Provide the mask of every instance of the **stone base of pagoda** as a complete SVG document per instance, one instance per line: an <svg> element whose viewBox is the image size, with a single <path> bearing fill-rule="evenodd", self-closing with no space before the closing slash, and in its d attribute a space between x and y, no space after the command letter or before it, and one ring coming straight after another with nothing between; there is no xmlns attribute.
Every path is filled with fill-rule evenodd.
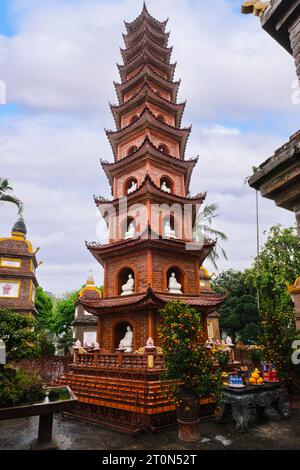
<svg viewBox="0 0 300 470"><path fill-rule="evenodd" d="M132 360L132 366L121 367L117 364L98 367L73 364L69 373L62 378L60 383L69 385L79 400L76 407L72 412L72 416L98 423L107 428L134 435L147 430L154 432L161 430L168 426L175 425L177 421L175 404L166 397L164 391L169 383L160 381L160 376L163 371L158 362L157 369L151 369L137 365L141 358L128 353L128 358ZM211 399L201 400L200 412L202 417L212 415L214 411L214 404Z"/></svg>

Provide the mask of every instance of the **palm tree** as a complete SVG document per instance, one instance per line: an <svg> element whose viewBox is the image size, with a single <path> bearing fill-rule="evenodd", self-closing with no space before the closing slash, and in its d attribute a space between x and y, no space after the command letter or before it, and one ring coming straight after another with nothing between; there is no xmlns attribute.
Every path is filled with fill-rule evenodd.
<svg viewBox="0 0 300 470"><path fill-rule="evenodd" d="M196 241L200 241L204 237L200 234L203 234L212 238L217 237L217 242L215 246L211 252L208 257L215 269L218 269L217 262L220 258L221 254L226 260L228 259L225 251L222 247L218 241L219 238L223 241L227 241L228 239L225 233L215 229L212 226L213 219L219 216L218 211L218 204L211 204L206 206L205 206L196 221L194 232L194 236Z"/></svg>
<svg viewBox="0 0 300 470"><path fill-rule="evenodd" d="M16 197L11 194L10 194L13 190L13 189L10 185L8 179L2 178L0 178L0 203L5 202L9 202L15 204L18 208L18 213L20 216L23 212L23 203Z"/></svg>

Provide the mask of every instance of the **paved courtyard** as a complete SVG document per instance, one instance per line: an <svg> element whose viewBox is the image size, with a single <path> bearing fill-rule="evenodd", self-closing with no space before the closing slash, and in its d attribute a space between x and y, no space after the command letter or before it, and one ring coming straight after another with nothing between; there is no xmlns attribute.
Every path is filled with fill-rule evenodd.
<svg viewBox="0 0 300 470"><path fill-rule="evenodd" d="M178 440L176 428L172 428L166 431L155 434L147 433L135 437L107 430L98 425L85 422L65 416L57 415L54 424L54 433L60 443L61 449L90 450L179 450L249 449L253 450L266 449L274 450L283 449L295 450L300 448L300 411L292 410L290 420L282 420L272 411L268 409L268 417L258 422L253 422L249 433L244 435L236 432L230 420L223 424L218 424L209 419L201 421L201 427L202 441L195 445L185 445ZM37 436L38 417L19 419L0 422L0 449L29 449L29 442Z"/></svg>

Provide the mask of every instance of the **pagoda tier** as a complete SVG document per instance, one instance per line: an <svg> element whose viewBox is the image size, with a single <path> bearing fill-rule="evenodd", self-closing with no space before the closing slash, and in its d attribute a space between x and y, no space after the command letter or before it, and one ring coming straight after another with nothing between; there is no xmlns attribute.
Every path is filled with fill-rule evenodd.
<svg viewBox="0 0 300 470"><path fill-rule="evenodd" d="M164 253L170 252L170 256L175 259L180 255L185 257L189 256L197 261L197 284L199 279L199 267L211 252L217 242L210 240L205 240L203 246L202 244L190 243L190 250L184 240L162 238L158 233L151 232L152 237L148 238L147 236L142 235L135 238L124 240L114 243L101 244L96 242L86 243L87 248L103 267L108 259L114 258L118 259L124 255L129 254L127 255L137 254L137 250L152 249L158 250ZM134 259L131 255L131 260L130 264L133 264ZM147 281L144 286L148 285Z"/></svg>
<svg viewBox="0 0 300 470"><path fill-rule="evenodd" d="M133 61L138 55L142 54L143 50L147 49L152 52L152 53L158 60L166 65L170 64L170 61L173 49L172 47L165 47L161 46L147 36L144 36L142 40L129 48L123 49L121 47L120 51L125 65L126 65Z"/></svg>
<svg viewBox="0 0 300 470"><path fill-rule="evenodd" d="M149 82L156 93L171 101L176 102L178 91L180 85L180 81L174 82L169 80L158 73L151 65L152 64L148 64L143 66L143 68L139 70L129 79L125 82L119 83L114 82L114 84L118 98L119 104L122 104L130 99L139 92L143 85L145 81Z"/></svg>
<svg viewBox="0 0 300 470"><path fill-rule="evenodd" d="M212 313L221 306L226 298L226 296L213 293L206 293L200 296L184 295L176 296L161 292L153 291L151 287L148 287L146 291L142 293L124 297L120 299L119 296L106 299L101 299L100 301L92 300L87 300L82 302L85 308L90 312L97 316L106 315L112 313L118 313L121 306L123 312L134 312L140 310L142 311L146 308L153 307L156 309L164 307L166 303L175 299L178 297L184 304L192 306L197 310L203 311L207 314Z"/></svg>
<svg viewBox="0 0 300 470"><path fill-rule="evenodd" d="M123 34L123 39L126 47L129 48L134 46L146 37L155 43L162 47L167 47L168 42L170 33L163 33L159 32L151 26L151 24L145 22L141 24L141 26L133 33L127 34Z"/></svg>
<svg viewBox="0 0 300 470"><path fill-rule="evenodd" d="M151 110L153 114L160 112L162 108L170 118L168 124L171 124L178 128L181 124L182 116L187 102L181 103L174 103L165 99L154 91L149 83L144 83L139 93L122 105L110 105L111 109L117 129L118 130L128 125L131 119L136 116L136 113L140 113L146 106Z"/></svg>
<svg viewBox="0 0 300 470"><path fill-rule="evenodd" d="M142 183L135 191L128 195L128 201L129 205L135 204L142 201L146 199L150 199L158 203L163 203L165 202L171 204L177 203L182 205L186 204L197 205L201 205L206 197L206 193L198 193L197 195L189 197L180 196L173 193L167 193L154 183L149 174L146 174L144 181ZM109 204L113 205L115 207L119 206L120 202L120 198L115 199L111 200L104 198L100 196L98 197L94 196L95 203L100 209L102 205Z"/></svg>
<svg viewBox="0 0 300 470"><path fill-rule="evenodd" d="M129 79L135 74L138 68L142 69L144 65L148 64L152 66L157 73L169 81L173 80L176 67L176 63L172 64L167 63L160 59L160 57L152 52L150 48L145 44L143 48L139 51L135 57L123 65L118 64L118 68L122 82L124 82Z"/></svg>
<svg viewBox="0 0 300 470"><path fill-rule="evenodd" d="M133 33L137 30L138 30L140 26L146 23L147 24L151 25L156 31L164 33L165 32L165 28L168 21L168 19L162 22L159 21L152 16L150 14L147 9L145 2L144 1L143 8L143 9L140 15L132 22L124 22L126 29L128 33Z"/></svg>
<svg viewBox="0 0 300 470"><path fill-rule="evenodd" d="M190 160L180 160L160 150L146 137L140 147L133 153L129 156L116 162L112 163L101 160L101 165L105 172L109 180L113 194L116 196L124 195L123 187L126 180L132 178L134 176L136 176L139 168L144 168L146 160L150 165L148 165L148 171L151 177L151 168L161 168L161 171L165 172L165 168L175 173L183 175L184 182L184 186L182 189L182 193L188 194L192 172L198 161L198 157ZM125 169L126 171L126 179L122 177Z"/></svg>
<svg viewBox="0 0 300 470"><path fill-rule="evenodd" d="M105 130L111 145L115 159L118 160L127 156L132 146L139 146L147 135L154 143L156 140L157 146L166 144L173 156L184 160L185 151L188 138L191 131L191 127L187 128L176 128L164 122L163 122L154 115L149 108L145 107L139 117L132 123L118 131Z"/></svg>

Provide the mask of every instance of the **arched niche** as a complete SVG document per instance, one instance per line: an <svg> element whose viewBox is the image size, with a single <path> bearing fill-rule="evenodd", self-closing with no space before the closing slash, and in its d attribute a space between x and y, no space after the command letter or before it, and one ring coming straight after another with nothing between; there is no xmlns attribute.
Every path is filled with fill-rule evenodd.
<svg viewBox="0 0 300 470"><path fill-rule="evenodd" d="M129 156L136 152L138 149L139 148L135 145L132 145L132 147L131 145L127 151L127 156Z"/></svg>
<svg viewBox="0 0 300 470"><path fill-rule="evenodd" d="M159 186L162 189L164 183L168 189L169 188L171 193L174 193L174 183L172 179L168 176L164 176L164 175L160 177Z"/></svg>
<svg viewBox="0 0 300 470"><path fill-rule="evenodd" d="M185 282L185 275L183 270L178 266L174 266L168 267L166 271L165 278L165 284L167 291L169 287L169 281L172 274L173 272L175 275L176 281L181 285L181 289L182 293L185 293L186 289Z"/></svg>
<svg viewBox="0 0 300 470"><path fill-rule="evenodd" d="M121 320L114 324L113 329L113 350L115 351L119 346L120 342L124 337L127 331L128 326L132 329L134 338L135 339L135 329L131 323L125 320ZM135 340L134 341L133 348L135 347Z"/></svg>
<svg viewBox="0 0 300 470"><path fill-rule="evenodd" d="M118 288L118 295L122 295L124 291L123 292L122 286L123 286L127 283L130 276L132 276L132 277L134 281L134 293L136 289L136 281L137 281L135 273L133 269L129 267L123 267L118 273L117 275L116 284Z"/></svg>
<svg viewBox="0 0 300 470"><path fill-rule="evenodd" d="M135 217L126 217L121 224L121 237L122 239L126 239L135 238L137 235L139 228L139 227L134 218ZM132 227L134 227L134 232L132 231Z"/></svg>
<svg viewBox="0 0 300 470"><path fill-rule="evenodd" d="M166 214L162 219L162 226L161 231L163 239L164 238L171 238L176 239L176 227L175 218L173 213L169 214Z"/></svg>
<svg viewBox="0 0 300 470"><path fill-rule="evenodd" d="M123 195L126 196L129 194L130 194L136 190L138 186L138 182L137 178L133 177L129 177L125 182L123 188Z"/></svg>
<svg viewBox="0 0 300 470"><path fill-rule="evenodd" d="M162 143L161 142L158 146L158 150L161 152L168 154L170 154L170 152L169 148L166 144Z"/></svg>
<svg viewBox="0 0 300 470"><path fill-rule="evenodd" d="M166 120L164 115L160 113L161 114L159 114L156 116L158 120L164 123L165 123Z"/></svg>

